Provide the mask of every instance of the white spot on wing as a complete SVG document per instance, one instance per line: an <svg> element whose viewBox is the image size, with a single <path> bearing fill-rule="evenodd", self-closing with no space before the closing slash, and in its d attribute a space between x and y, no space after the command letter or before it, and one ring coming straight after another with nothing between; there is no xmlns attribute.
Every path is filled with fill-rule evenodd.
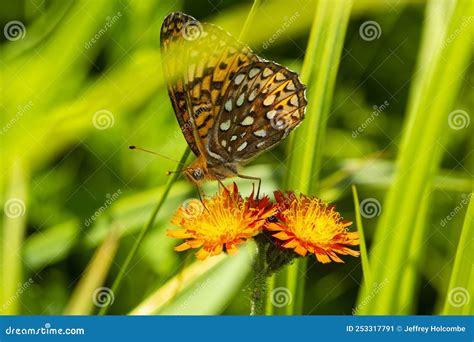
<svg viewBox="0 0 474 342"><path fill-rule="evenodd" d="M265 129L262 129L258 130L252 133L254 134L254 135L258 137L262 137L262 138L266 136L267 134L267 133Z"/></svg>
<svg viewBox="0 0 474 342"><path fill-rule="evenodd" d="M290 99L290 103L295 106L298 106L299 103L297 95L295 95Z"/></svg>
<svg viewBox="0 0 474 342"><path fill-rule="evenodd" d="M276 113L276 110L270 110L272 111L268 111L266 114L266 117L270 120L271 120L275 117Z"/></svg>
<svg viewBox="0 0 474 342"><path fill-rule="evenodd" d="M251 79L257 75L260 71L260 69L258 68L252 68L249 72L249 76Z"/></svg>
<svg viewBox="0 0 474 342"><path fill-rule="evenodd" d="M234 82L237 86L238 85L242 82L245 77L245 75L244 74L240 74L236 76Z"/></svg>
<svg viewBox="0 0 474 342"><path fill-rule="evenodd" d="M265 68L262 75L263 75L264 79L265 78L273 74L273 71L269 68Z"/></svg>
<svg viewBox="0 0 474 342"><path fill-rule="evenodd" d="M296 89L294 83L291 81L287 84L286 89L287 90L292 91Z"/></svg>
<svg viewBox="0 0 474 342"><path fill-rule="evenodd" d="M254 118L250 116L246 116L244 119L243 121L242 119L241 125L245 126L249 126L253 124L254 122Z"/></svg>
<svg viewBox="0 0 474 342"><path fill-rule="evenodd" d="M230 99L226 101L225 106L225 108L229 113L232 109L232 99Z"/></svg>
<svg viewBox="0 0 474 342"><path fill-rule="evenodd" d="M258 145L255 145L259 148L263 146L264 144L265 146L266 141L263 141L256 144Z"/></svg>
<svg viewBox="0 0 474 342"><path fill-rule="evenodd" d="M258 93L258 88L255 88L250 94L248 98L249 101L253 101L256 97Z"/></svg>
<svg viewBox="0 0 474 342"><path fill-rule="evenodd" d="M276 97L276 95L271 95L267 97L266 97L264 101L263 100L263 104L264 106L268 106L272 105Z"/></svg>
<svg viewBox="0 0 474 342"><path fill-rule="evenodd" d="M278 81L282 81L286 79L285 75L280 72L278 72L275 77L276 80Z"/></svg>
<svg viewBox="0 0 474 342"><path fill-rule="evenodd" d="M237 100L236 103L237 106L239 107L243 104L244 100L245 94L241 94Z"/></svg>
<svg viewBox="0 0 474 342"><path fill-rule="evenodd" d="M221 123L219 127L222 131L226 131L230 128L231 124L230 118L229 120L227 120Z"/></svg>
<svg viewBox="0 0 474 342"><path fill-rule="evenodd" d="M247 147L248 144L247 141L245 141L237 148L237 152L238 150L239 152L243 150Z"/></svg>
<svg viewBox="0 0 474 342"><path fill-rule="evenodd" d="M225 147L227 146L227 141L226 140L222 140L221 143L222 146Z"/></svg>

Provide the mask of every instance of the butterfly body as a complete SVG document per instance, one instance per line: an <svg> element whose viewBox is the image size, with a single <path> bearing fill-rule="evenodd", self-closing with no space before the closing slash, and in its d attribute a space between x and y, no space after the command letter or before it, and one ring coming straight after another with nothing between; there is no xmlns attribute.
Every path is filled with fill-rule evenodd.
<svg viewBox="0 0 474 342"><path fill-rule="evenodd" d="M212 180L220 181L230 177L241 176L238 172L239 166L250 161L262 152L268 150L287 137L290 132L302 122L306 108L305 87L301 82L297 74L278 64L260 58L247 46L234 39L231 35L216 26L199 22L192 17L183 13L176 12L166 16L161 29L161 42L163 69L167 81L169 95L179 124L187 142L197 159L183 171L185 176L194 183L200 184L205 181Z"/></svg>
<svg viewBox="0 0 474 342"><path fill-rule="evenodd" d="M203 156L199 156L198 158L183 171L184 175L191 181L199 185L207 181L215 180L219 181L224 179L238 176L237 166L235 163L217 164L209 164Z"/></svg>

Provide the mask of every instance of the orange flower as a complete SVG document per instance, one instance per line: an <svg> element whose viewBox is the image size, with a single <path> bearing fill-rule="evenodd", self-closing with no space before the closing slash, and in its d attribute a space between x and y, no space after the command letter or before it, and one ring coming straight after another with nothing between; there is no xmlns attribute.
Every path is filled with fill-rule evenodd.
<svg viewBox="0 0 474 342"><path fill-rule="evenodd" d="M176 251L182 251L194 248L201 248L196 254L198 259L203 260L209 256L217 255L224 251L231 255L237 251L236 245L243 243L261 232L267 218L275 214L276 208L271 205L268 197L256 200L252 193L249 198L243 199L238 191L237 186L234 182L232 189L223 189L216 195L209 199L204 199L203 202L196 200L189 201L177 210L171 222L182 229L168 230L167 235L174 238L186 239L186 241L175 248Z"/></svg>
<svg viewBox="0 0 474 342"><path fill-rule="evenodd" d="M341 263L343 262L336 253L346 255L359 256L360 253L349 248L346 246L355 246L359 244L358 232L349 232L346 228L353 223L348 221L343 221L339 213L335 210L335 206L329 205L318 198L306 196L302 194L298 196L289 191L286 195L279 191L275 192L275 198L278 204L278 212L276 215L280 222L268 222L265 229L276 232L273 236L280 241L281 247L293 249L299 255L304 256L309 252L314 254L319 262L326 263L333 261Z"/></svg>

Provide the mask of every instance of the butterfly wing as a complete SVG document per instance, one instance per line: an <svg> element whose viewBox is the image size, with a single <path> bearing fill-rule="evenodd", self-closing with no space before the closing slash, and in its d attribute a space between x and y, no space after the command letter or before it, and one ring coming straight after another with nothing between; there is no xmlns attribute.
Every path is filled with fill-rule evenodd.
<svg viewBox="0 0 474 342"><path fill-rule="evenodd" d="M161 29L161 42L163 69L168 85L169 95L180 126L189 145L196 155L204 154L207 160L212 162L216 156L208 154L205 147L209 131L213 125L214 121L222 106L224 96L237 70L243 66L253 62L258 61L258 57L246 46L236 40L227 33L218 27L210 24L203 24L186 14L176 12L166 16Z"/></svg>
<svg viewBox="0 0 474 342"><path fill-rule="evenodd" d="M221 156L223 162L246 162L255 157L260 153L271 148L286 137L303 120L307 103L305 96L305 87L301 82L297 74L278 64L266 61L252 63L241 68L234 77L224 97L224 103L219 112L216 119L216 124L211 131L211 135L207 145L208 152Z"/></svg>

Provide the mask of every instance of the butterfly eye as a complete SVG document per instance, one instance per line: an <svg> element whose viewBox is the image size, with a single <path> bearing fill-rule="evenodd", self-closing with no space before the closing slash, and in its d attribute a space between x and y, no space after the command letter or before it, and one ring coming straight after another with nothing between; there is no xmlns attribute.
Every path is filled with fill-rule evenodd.
<svg viewBox="0 0 474 342"><path fill-rule="evenodd" d="M200 180L202 179L204 175L203 171L199 168L193 171L193 178L196 180Z"/></svg>

